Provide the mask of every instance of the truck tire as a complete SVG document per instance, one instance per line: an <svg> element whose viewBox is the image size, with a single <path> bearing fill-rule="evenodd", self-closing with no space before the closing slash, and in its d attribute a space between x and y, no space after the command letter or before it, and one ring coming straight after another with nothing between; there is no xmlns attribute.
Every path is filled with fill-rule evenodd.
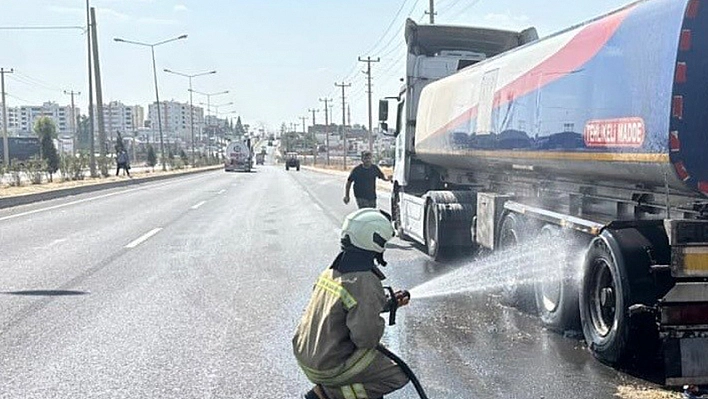
<svg viewBox="0 0 708 399"><path fill-rule="evenodd" d="M287 172L288 170L289 172L289 166L286 164L285 168Z"/></svg>
<svg viewBox="0 0 708 399"><path fill-rule="evenodd" d="M428 255L435 261L442 259L444 251L441 240L440 219L437 205L434 201L430 200L426 203L425 218L425 242Z"/></svg>
<svg viewBox="0 0 708 399"><path fill-rule="evenodd" d="M523 267L516 267L519 265L511 265L512 270L506 272L506 281L502 282L501 293L501 300L504 305L511 306L529 313L535 313L535 296L533 290L533 285L523 281L521 273ZM525 221L522 216L514 213L508 213L503 217L499 231L497 247L503 251L510 251L515 247L521 251L526 250L522 247L528 240L528 229Z"/></svg>
<svg viewBox="0 0 708 399"><path fill-rule="evenodd" d="M669 264L671 251L660 220L652 225L646 224L605 230L591 242L584 264L583 277L579 292L580 317L584 336L588 346L596 358L611 365L626 365L630 360L644 365L653 360L659 346L658 331L655 314L651 312L640 312L633 314L628 310L635 305L651 308L657 305L660 297L669 289L657 287L657 276L650 271L651 264Z"/></svg>
<svg viewBox="0 0 708 399"><path fill-rule="evenodd" d="M541 268L546 274L550 274L549 278L537 280L534 285L534 292L536 308L543 325L551 330L562 331L579 328L578 282L576 268L574 262L575 258L568 255L576 253L572 245L571 248L566 249L567 254L560 264L550 268ZM559 238L562 232L560 228L550 225L546 225L542 227L539 237L540 244L545 245L555 239Z"/></svg>
<svg viewBox="0 0 708 399"><path fill-rule="evenodd" d="M390 206L393 226L396 231L396 235L403 240L411 240L405 233L403 228L401 219L400 202L400 194L401 190L400 186L396 183L394 183L393 191L391 197L391 202Z"/></svg>
<svg viewBox="0 0 708 399"><path fill-rule="evenodd" d="M300 171L300 165L298 164L296 168L296 171Z"/></svg>
<svg viewBox="0 0 708 399"><path fill-rule="evenodd" d="M586 342L595 357L604 362L613 365L618 364L625 355L630 329L629 317L626 310L630 303L628 282L623 260L618 262L615 254L600 236L592 241L587 253L584 268L584 274L579 296L581 324Z"/></svg>

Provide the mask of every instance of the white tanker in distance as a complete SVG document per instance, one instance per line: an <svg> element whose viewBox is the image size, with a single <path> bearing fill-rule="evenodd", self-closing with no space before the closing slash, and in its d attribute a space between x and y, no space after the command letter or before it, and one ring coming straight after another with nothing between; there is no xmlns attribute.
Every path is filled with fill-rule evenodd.
<svg viewBox="0 0 708 399"><path fill-rule="evenodd" d="M250 172L252 168L253 157L252 150L250 146L250 139L244 140L237 140L230 142L226 148L224 165L227 172L232 171Z"/></svg>

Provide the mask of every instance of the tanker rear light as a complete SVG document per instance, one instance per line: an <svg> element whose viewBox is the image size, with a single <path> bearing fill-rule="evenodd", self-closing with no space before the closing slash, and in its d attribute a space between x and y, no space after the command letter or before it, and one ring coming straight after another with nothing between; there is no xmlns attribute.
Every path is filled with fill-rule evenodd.
<svg viewBox="0 0 708 399"><path fill-rule="evenodd" d="M681 32L679 44L679 49L682 51L687 51L691 49L692 41L692 33L690 29L685 29Z"/></svg>
<svg viewBox="0 0 708 399"><path fill-rule="evenodd" d="M698 0L690 0L685 13L685 18L689 19L693 19L696 18L698 12L700 1Z"/></svg>
<svg viewBox="0 0 708 399"><path fill-rule="evenodd" d="M687 277L708 277L708 221L692 220L668 220L664 220L664 225L671 248L671 272L673 276L678 278Z"/></svg>
<svg viewBox="0 0 708 399"><path fill-rule="evenodd" d="M686 83L687 79L687 64L684 62L678 62L676 67L675 78L675 83Z"/></svg>
<svg viewBox="0 0 708 399"><path fill-rule="evenodd" d="M664 221L664 225L671 247L675 246L696 245L696 244L708 246L708 221L698 220L682 220L666 219Z"/></svg>
<svg viewBox="0 0 708 399"><path fill-rule="evenodd" d="M683 111L684 101L683 96L679 95L675 95L674 97L673 95L672 106L672 116L679 119L682 119L683 115Z"/></svg>
<svg viewBox="0 0 708 399"><path fill-rule="evenodd" d="M672 152L676 152L680 151L681 147L681 145L680 140L678 135L678 131L672 131L670 132L669 141L670 151Z"/></svg>
<svg viewBox="0 0 708 399"><path fill-rule="evenodd" d="M661 305L660 320L662 325L681 325L704 326L708 329L708 303L688 303L682 304Z"/></svg>

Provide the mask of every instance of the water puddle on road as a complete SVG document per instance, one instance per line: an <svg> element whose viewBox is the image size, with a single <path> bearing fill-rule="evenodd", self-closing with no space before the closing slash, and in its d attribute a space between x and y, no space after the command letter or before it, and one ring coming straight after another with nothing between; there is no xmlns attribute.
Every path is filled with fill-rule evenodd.
<svg viewBox="0 0 708 399"><path fill-rule="evenodd" d="M582 255L570 240L557 235L535 239L508 249L485 255L480 255L450 272L415 287L410 290L412 297L417 299L451 295L468 294L483 292L493 292L503 288L528 285L538 283L550 283L569 278L578 279Z"/></svg>

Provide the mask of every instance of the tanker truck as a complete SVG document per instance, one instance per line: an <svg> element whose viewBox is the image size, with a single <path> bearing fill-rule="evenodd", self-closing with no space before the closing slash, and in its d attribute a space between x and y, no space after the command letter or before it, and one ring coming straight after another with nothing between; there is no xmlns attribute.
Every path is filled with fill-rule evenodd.
<svg viewBox="0 0 708 399"><path fill-rule="evenodd" d="M229 143L225 151L225 156L224 167L226 172L235 171L250 172L252 167L253 160L252 159L252 149L250 143L250 139L246 139L244 140L235 140Z"/></svg>
<svg viewBox="0 0 708 399"><path fill-rule="evenodd" d="M708 384L708 155L708 3L697 0L642 0L539 40L533 27L520 32L491 29L406 23L407 63L404 84L397 96L379 101L380 128L396 137L396 157L391 207L394 225L402 237L419 242L433 259L443 259L446 252L457 249L491 252L510 251L524 260L527 242L542 236L569 239L571 251L580 261L560 260L548 277L524 284L503 284L503 300L518 304L528 299L544 325L553 330L581 329L588 348L598 360L619 367L651 349L663 366L666 385ZM396 99L395 126L388 127L389 102Z"/></svg>

